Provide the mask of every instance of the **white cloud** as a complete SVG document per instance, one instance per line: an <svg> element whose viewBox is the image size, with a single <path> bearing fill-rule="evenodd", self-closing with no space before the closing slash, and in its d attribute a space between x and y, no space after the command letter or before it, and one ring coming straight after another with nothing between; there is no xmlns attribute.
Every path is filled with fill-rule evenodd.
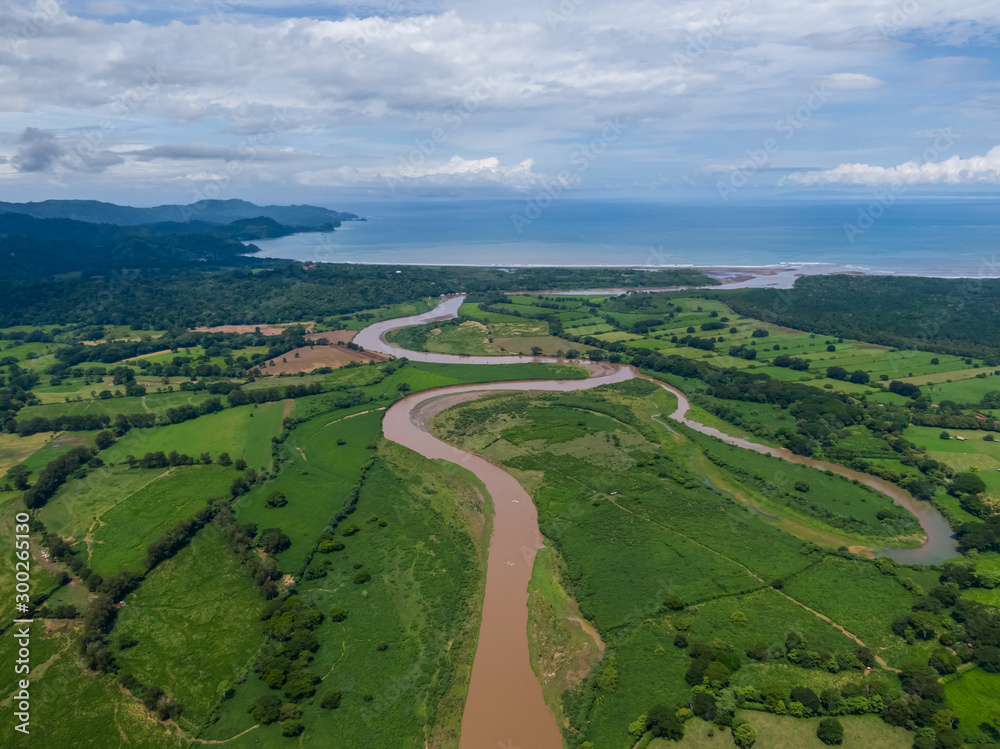
<svg viewBox="0 0 1000 749"><path fill-rule="evenodd" d="M395 169L343 166L331 169L304 172L297 175L301 184L317 186L378 186L393 189L400 186L412 187L417 186L452 187L461 186L488 186L519 190L530 189L546 176L533 172L534 159L528 158L518 163L505 165L496 156L479 159L468 159L455 155L448 162L422 163L417 166L403 164Z"/></svg>
<svg viewBox="0 0 1000 749"><path fill-rule="evenodd" d="M996 146L985 155L964 159L954 156L942 161L920 163L912 161L889 168L860 163L842 164L834 169L790 175L787 179L794 183L810 186L828 184L883 186L893 184L913 185L920 184L941 184L954 185L974 183L1000 183L1000 146Z"/></svg>
<svg viewBox="0 0 1000 749"><path fill-rule="evenodd" d="M836 73L825 77L823 81L825 86L833 90L868 90L878 88L883 85L883 81L865 74L855 73Z"/></svg>

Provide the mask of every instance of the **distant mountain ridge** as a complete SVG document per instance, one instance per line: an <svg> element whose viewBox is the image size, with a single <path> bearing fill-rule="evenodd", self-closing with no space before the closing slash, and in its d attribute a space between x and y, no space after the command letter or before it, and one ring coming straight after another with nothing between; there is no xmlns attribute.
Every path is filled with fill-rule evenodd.
<svg viewBox="0 0 1000 749"><path fill-rule="evenodd" d="M55 200L37 203L0 203L0 278L40 278L63 273L105 274L110 271L135 270L157 270L202 267L259 266L260 262L246 257L260 250L251 241L305 232L331 232L345 220L358 220L357 216L312 206L259 206L243 200L205 201L186 206L168 205L151 208L134 208L95 201Z"/></svg>
<svg viewBox="0 0 1000 749"><path fill-rule="evenodd" d="M171 204L145 208L119 205L91 200L49 200L38 202L18 203L0 202L0 214L15 213L42 219L69 219L91 223L131 226L169 222L202 222L214 224L230 224L236 221L265 217L285 226L314 227L330 224L338 227L342 221L360 220L356 214L339 212L320 207L307 205L277 206L261 206L239 199L224 200L204 200L188 205Z"/></svg>

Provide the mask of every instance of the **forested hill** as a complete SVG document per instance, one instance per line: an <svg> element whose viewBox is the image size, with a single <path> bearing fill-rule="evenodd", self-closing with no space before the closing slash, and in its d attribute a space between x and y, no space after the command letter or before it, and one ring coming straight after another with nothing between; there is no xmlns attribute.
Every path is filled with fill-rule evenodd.
<svg viewBox="0 0 1000 749"><path fill-rule="evenodd" d="M245 260L256 267L209 270L193 269L113 274L91 278L25 279L7 285L0 299L0 327L24 324L61 324L70 321L88 324L131 324L163 328L231 324L253 324L315 319L446 293L463 291L477 293L499 290L567 289L712 284L713 280L690 268L650 272L610 268L524 268L509 272L493 268L390 266L324 264L309 266L284 260Z"/></svg>
<svg viewBox="0 0 1000 749"><path fill-rule="evenodd" d="M98 221L67 217L43 217L0 210L0 270L6 279L39 278L73 272L94 274L137 269L167 269L245 265L250 262L244 256L257 250L253 245L245 246L243 242L284 236L300 232L332 231L341 224L340 217L354 217L309 206L261 207L242 201L207 201L189 206L162 206L156 209L137 209L87 201L48 201L44 203L19 205L43 214L67 213L75 216L102 217L108 220ZM174 220L159 220L138 224L128 222L140 215L145 217L172 216ZM294 223L282 223L273 216L295 219Z"/></svg>
<svg viewBox="0 0 1000 749"><path fill-rule="evenodd" d="M16 213L39 218L60 218L94 223L127 226L165 222L183 222L198 221L216 224L228 224L238 220L265 217L283 225L307 227L331 224L337 227L341 221L359 220L356 215L308 205L280 206L259 206L247 201L232 199L228 200L204 200L188 205L165 205L141 208L88 200L49 200L40 202L20 203L0 202L0 213Z"/></svg>
<svg viewBox="0 0 1000 749"><path fill-rule="evenodd" d="M727 292L724 300L739 313L785 326L900 348L923 348L964 356L1000 356L1000 279L953 279L876 276L838 276L803 276L791 290L751 289Z"/></svg>

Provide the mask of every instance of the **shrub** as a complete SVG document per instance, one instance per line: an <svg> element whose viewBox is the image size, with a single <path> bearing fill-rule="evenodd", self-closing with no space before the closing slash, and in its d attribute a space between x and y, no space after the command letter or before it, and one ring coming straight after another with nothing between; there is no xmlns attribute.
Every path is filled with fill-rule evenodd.
<svg viewBox="0 0 1000 749"><path fill-rule="evenodd" d="M320 706L325 709L337 709L341 703L342 693L338 690L332 690L325 693L321 699Z"/></svg>
<svg viewBox="0 0 1000 749"><path fill-rule="evenodd" d="M819 722L817 730L817 736L824 744L831 745L838 745L842 744L844 734L843 727L839 720L835 718L824 718Z"/></svg>

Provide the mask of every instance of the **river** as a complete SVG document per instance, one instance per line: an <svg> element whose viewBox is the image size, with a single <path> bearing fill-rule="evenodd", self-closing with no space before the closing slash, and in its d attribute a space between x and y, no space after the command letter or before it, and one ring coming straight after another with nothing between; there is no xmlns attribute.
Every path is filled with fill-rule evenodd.
<svg viewBox="0 0 1000 749"><path fill-rule="evenodd" d="M634 367L605 364L587 364L592 376L585 380L511 382L453 386L415 393L389 407L383 421L384 436L428 458L448 460L469 469L484 483L492 498L495 514L489 552L481 628L462 723L460 749L485 749L504 745L524 749L559 749L563 742L554 718L543 700L541 687L530 667L527 638L527 590L535 555L543 544L532 499L509 473L483 458L436 439L427 431L430 418L453 405L496 391L577 391L643 376L677 396L678 405L670 418L698 431L743 448L856 479L884 493L916 515L928 539L920 548L885 550L899 562L931 564L955 556L957 547L947 522L930 503L918 501L897 485L840 466L731 436L686 417L690 405L683 393L667 384L641 375ZM406 350L385 341L388 330L454 318L465 296L445 296L434 309L423 314L375 323L359 332L354 341L368 350L422 362L494 365L521 361L556 362L556 358L507 356L466 356Z"/></svg>

